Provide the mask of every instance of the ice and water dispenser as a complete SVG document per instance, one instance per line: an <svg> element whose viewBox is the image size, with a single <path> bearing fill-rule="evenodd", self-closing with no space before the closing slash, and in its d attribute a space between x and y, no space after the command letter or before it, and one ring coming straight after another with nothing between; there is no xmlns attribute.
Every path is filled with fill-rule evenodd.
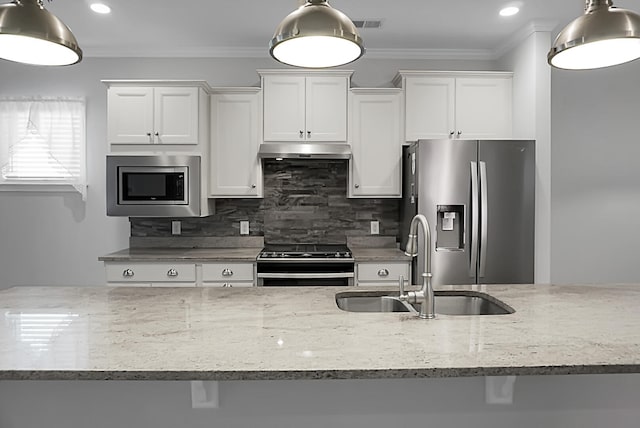
<svg viewBox="0 0 640 428"><path fill-rule="evenodd" d="M464 205L437 205L436 244L435 242L436 251L460 251L464 250L465 239L464 234L464 227L465 223L464 218L465 214Z"/></svg>

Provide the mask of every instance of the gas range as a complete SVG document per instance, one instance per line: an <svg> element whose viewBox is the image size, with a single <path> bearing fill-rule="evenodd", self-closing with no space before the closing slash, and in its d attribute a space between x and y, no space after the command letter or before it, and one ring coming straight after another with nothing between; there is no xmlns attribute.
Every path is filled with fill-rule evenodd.
<svg viewBox="0 0 640 428"><path fill-rule="evenodd" d="M256 260L264 262L296 262L333 261L354 262L350 249L345 245L335 244L278 244L274 245L266 245Z"/></svg>

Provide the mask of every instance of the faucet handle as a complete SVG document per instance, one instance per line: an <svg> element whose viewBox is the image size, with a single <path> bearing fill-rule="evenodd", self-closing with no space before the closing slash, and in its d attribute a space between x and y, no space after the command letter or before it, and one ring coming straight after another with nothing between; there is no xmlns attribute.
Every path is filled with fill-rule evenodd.
<svg viewBox="0 0 640 428"><path fill-rule="evenodd" d="M398 283L399 285L399 295L401 299L404 296L406 296L404 284L405 283L404 276L400 274Z"/></svg>

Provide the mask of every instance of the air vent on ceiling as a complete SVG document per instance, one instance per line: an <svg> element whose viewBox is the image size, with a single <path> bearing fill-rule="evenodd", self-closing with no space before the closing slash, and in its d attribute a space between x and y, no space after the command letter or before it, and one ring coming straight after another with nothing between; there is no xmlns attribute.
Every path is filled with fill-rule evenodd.
<svg viewBox="0 0 640 428"><path fill-rule="evenodd" d="M353 22L357 28L376 29L381 28L382 23L382 19L370 19L366 20L354 20Z"/></svg>

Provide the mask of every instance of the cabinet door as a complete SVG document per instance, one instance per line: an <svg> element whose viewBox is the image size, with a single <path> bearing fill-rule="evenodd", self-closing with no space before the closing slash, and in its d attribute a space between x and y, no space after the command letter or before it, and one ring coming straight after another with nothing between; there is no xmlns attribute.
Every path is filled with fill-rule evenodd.
<svg viewBox="0 0 640 428"><path fill-rule="evenodd" d="M306 141L328 141L345 142L347 138L347 97L348 79L344 77L306 77Z"/></svg>
<svg viewBox="0 0 640 428"><path fill-rule="evenodd" d="M351 111L351 143L353 156L350 162L350 176L349 197L401 197L401 147L400 124L400 93L388 94L353 94L352 96Z"/></svg>
<svg viewBox="0 0 640 428"><path fill-rule="evenodd" d="M512 80L508 78L475 78L456 78L456 132L461 132L456 138L469 139L512 138Z"/></svg>
<svg viewBox="0 0 640 428"><path fill-rule="evenodd" d="M262 188L262 177L261 164L257 156L259 145L259 94L226 94L215 94L211 96L211 139L210 196L239 197L256 197L261 196Z"/></svg>
<svg viewBox="0 0 640 428"><path fill-rule="evenodd" d="M153 101L153 88L145 87L113 87L108 90L108 142L112 144L151 144L153 141L153 110L154 106Z"/></svg>
<svg viewBox="0 0 640 428"><path fill-rule="evenodd" d="M198 88L188 87L160 87L155 89L154 100L154 128L155 142L165 144L198 144Z"/></svg>
<svg viewBox="0 0 640 428"><path fill-rule="evenodd" d="M263 82L264 99L263 104L264 126L264 141L304 141L306 136L305 127L305 77L299 76L265 76Z"/></svg>
<svg viewBox="0 0 640 428"><path fill-rule="evenodd" d="M415 141L419 139L437 139L450 138L455 131L455 79L444 77L406 77L405 106L405 141Z"/></svg>

